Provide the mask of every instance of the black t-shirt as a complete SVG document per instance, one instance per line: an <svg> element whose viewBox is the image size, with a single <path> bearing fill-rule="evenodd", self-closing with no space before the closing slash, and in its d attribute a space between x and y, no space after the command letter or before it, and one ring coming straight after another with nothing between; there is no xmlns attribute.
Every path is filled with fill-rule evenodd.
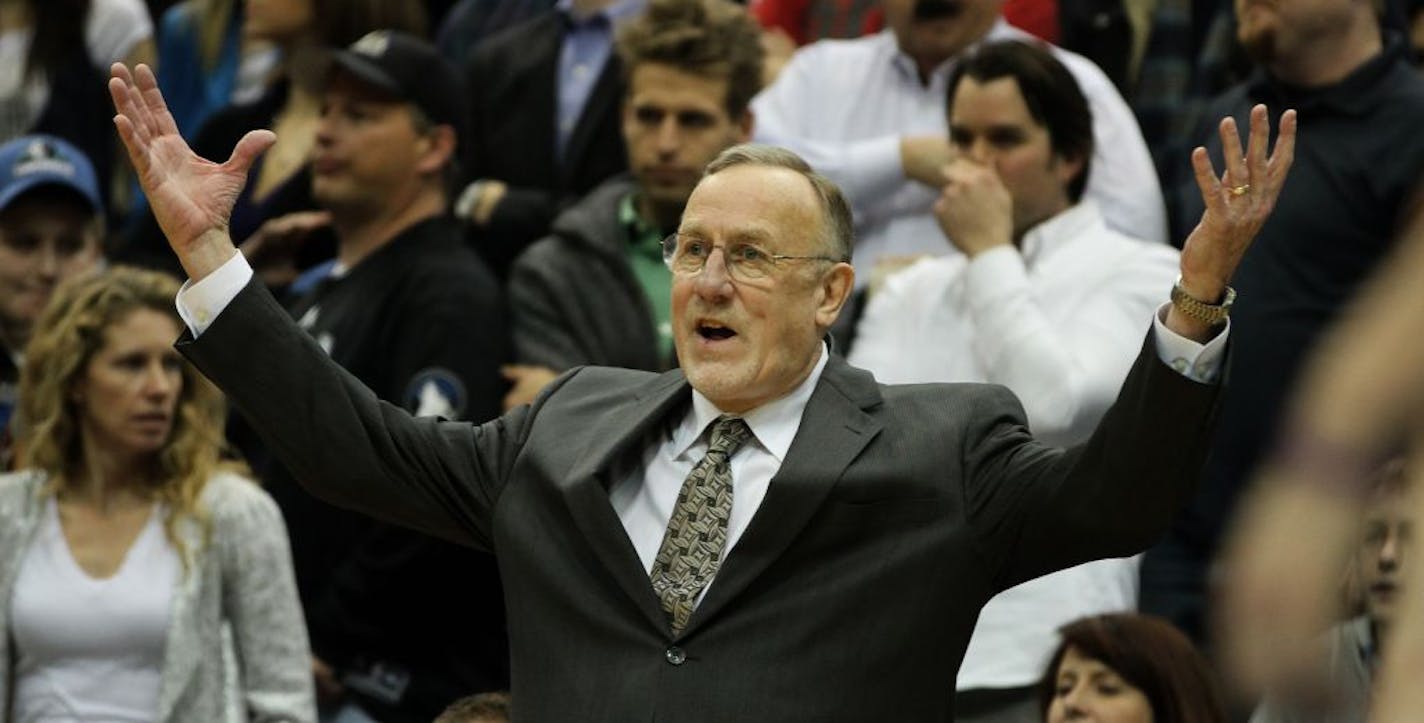
<svg viewBox="0 0 1424 723"><path fill-rule="evenodd" d="M501 586L493 557L327 505L304 492L274 460L260 464L290 528L295 565L315 655L364 680L377 663L385 674L383 688L400 699L394 706L378 705L383 693L371 692L361 700L384 720L429 720L458 695L508 686L508 660ZM509 356L504 310L494 277L481 260L462 243L457 225L443 217L417 223L337 278L322 277L331 265L319 266L295 286L301 295L286 304L293 315L336 361L382 398L416 412L481 422L497 416L505 387L498 368ZM361 682L347 679L348 690Z"/></svg>

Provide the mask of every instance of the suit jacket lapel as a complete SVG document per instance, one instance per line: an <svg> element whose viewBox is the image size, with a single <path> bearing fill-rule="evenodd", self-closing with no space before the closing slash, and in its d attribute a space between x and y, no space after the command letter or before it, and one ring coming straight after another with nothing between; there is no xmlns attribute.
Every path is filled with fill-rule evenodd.
<svg viewBox="0 0 1424 723"><path fill-rule="evenodd" d="M688 404L691 389L679 370L661 375L642 389L628 405L610 411L601 424L608 430L608 434L594 436L594 440L580 457L582 461L560 484L575 522L615 581L658 629L667 629L667 621L636 551L621 521L609 502L608 491L617 462L639 454L655 429L670 419L675 407Z"/></svg>
<svg viewBox="0 0 1424 723"><path fill-rule="evenodd" d="M802 422L778 473L774 476L763 501L747 528L727 557L702 602L698 605L683 635L695 631L742 591L793 543L847 467L882 428L865 410L881 403L878 387L869 373L852 367L832 356L803 413Z"/></svg>

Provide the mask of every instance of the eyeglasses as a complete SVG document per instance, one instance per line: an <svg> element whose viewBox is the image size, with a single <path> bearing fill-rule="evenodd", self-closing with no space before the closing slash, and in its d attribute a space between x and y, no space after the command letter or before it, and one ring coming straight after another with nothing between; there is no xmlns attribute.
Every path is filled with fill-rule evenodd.
<svg viewBox="0 0 1424 723"><path fill-rule="evenodd" d="M788 255L771 253L753 244L742 242L720 245L695 236L683 235L674 233L665 238L662 243L664 262L675 275L692 276L701 273L715 248L722 247L724 256L724 265L732 279L745 282L762 280L772 275L782 262L807 260L836 262L840 259L819 255Z"/></svg>

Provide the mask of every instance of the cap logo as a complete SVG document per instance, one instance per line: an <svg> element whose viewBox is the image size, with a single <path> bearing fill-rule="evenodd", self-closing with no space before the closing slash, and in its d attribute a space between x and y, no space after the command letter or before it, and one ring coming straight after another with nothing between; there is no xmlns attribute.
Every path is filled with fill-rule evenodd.
<svg viewBox="0 0 1424 723"><path fill-rule="evenodd" d="M76 171L73 163L62 156L53 145L43 140L34 140L28 144L21 156L16 162L13 172L13 176L21 176L36 173L49 173L62 175L68 177L73 177Z"/></svg>
<svg viewBox="0 0 1424 723"><path fill-rule="evenodd" d="M350 49L356 53L373 57L379 57L384 55L389 47L390 39L389 31L377 30L368 33L353 44Z"/></svg>

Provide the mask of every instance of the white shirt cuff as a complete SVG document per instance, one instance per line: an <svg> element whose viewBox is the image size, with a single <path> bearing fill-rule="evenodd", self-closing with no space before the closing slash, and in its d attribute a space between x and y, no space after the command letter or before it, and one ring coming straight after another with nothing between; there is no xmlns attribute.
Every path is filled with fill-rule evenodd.
<svg viewBox="0 0 1424 723"><path fill-rule="evenodd" d="M191 280L185 281L176 298L177 310L195 339L200 336L248 283L253 275L253 269L239 250L220 267L196 283Z"/></svg>
<svg viewBox="0 0 1424 723"><path fill-rule="evenodd" d="M1230 319L1217 335L1203 345L1181 336L1169 329L1164 321L1171 303L1164 303L1154 316L1154 335L1157 352L1163 362L1187 378L1203 384L1215 384L1219 378L1221 363L1230 329Z"/></svg>

